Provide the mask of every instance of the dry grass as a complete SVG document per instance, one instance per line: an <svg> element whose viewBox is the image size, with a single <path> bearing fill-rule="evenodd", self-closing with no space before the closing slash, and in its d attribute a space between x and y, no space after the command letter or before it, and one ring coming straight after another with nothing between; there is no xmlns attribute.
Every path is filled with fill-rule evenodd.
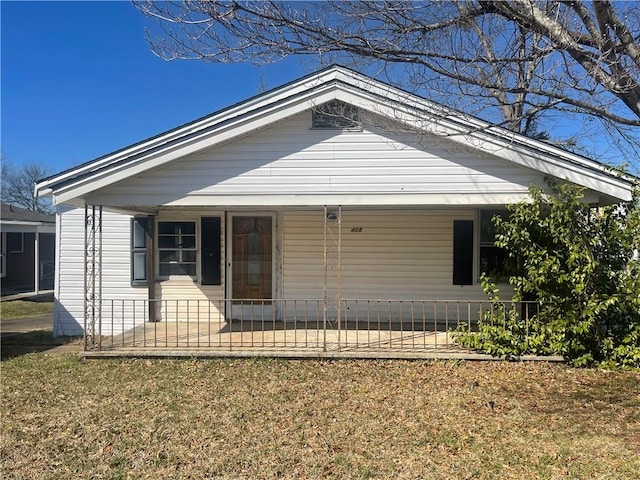
<svg viewBox="0 0 640 480"><path fill-rule="evenodd" d="M560 365L497 362L311 361L252 360L167 361L123 360L80 361L72 355L30 354L2 362L2 437L0 449L4 465L3 478L60 479L146 479L365 478L436 479L637 479L640 466L640 373L576 370Z"/></svg>
<svg viewBox="0 0 640 480"><path fill-rule="evenodd" d="M29 300L16 300L6 301L7 300L0 302L0 319L2 320L34 316L52 315L53 311L53 302L49 302Z"/></svg>

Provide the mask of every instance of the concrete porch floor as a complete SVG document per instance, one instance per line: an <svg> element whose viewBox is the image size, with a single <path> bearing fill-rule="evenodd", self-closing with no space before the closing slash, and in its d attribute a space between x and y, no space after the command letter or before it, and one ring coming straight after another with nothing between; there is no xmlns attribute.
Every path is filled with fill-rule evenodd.
<svg viewBox="0 0 640 480"><path fill-rule="evenodd" d="M101 337L95 348L81 353L84 358L129 357L162 358L185 357L211 358L216 357L260 357L303 358L369 358L493 360L497 358L474 352L456 345L451 334L445 331L418 331L405 329L401 324L386 330L349 328L348 324L339 329L333 324L328 325L325 331L321 322L305 322L301 324L277 322L239 322L171 322L148 322L122 334L109 337ZM559 358L529 356L522 360L563 361Z"/></svg>

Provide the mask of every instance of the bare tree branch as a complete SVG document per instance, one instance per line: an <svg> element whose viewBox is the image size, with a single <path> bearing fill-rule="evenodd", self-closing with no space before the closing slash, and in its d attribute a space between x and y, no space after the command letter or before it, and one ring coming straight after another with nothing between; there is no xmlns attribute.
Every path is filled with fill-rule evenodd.
<svg viewBox="0 0 640 480"><path fill-rule="evenodd" d="M270 63L291 55L312 56L322 63L341 63L359 70L375 69L396 76L386 80L472 114L478 114L523 134L534 124L544 129L544 118L554 112L570 112L583 118L596 117L610 125L609 132L624 132L623 140L640 145L640 138L631 130L640 127L640 11L636 2L525 0L473 0L400 2L388 0L368 1L279 2L275 1L206 1L160 2L145 0L133 4L145 14L158 20L160 35L147 32L153 51L164 59L197 59L220 62Z"/></svg>
<svg viewBox="0 0 640 480"><path fill-rule="evenodd" d="M25 164L19 170L3 159L1 167L1 198L2 202L30 210L31 211L48 214L53 213L53 208L50 199L36 197L34 193L34 185L40 180L48 176L46 168L36 163Z"/></svg>
<svg viewBox="0 0 640 480"><path fill-rule="evenodd" d="M615 53L617 49L608 35L609 23L609 11L612 7L610 3L605 1L593 1L595 15L600 27L600 34L595 36L593 46L601 49L588 50L582 46L573 33L558 21L556 21L540 8L534 0L512 0L508 2L483 2L491 5L491 10L500 14L507 18L512 18L525 27L545 35L559 50L567 52L589 75L592 79L621 100L636 117L640 118L640 86L627 70L627 66ZM580 2L572 2L570 6L579 5L581 14L585 9ZM633 125L640 125L640 123L629 123Z"/></svg>

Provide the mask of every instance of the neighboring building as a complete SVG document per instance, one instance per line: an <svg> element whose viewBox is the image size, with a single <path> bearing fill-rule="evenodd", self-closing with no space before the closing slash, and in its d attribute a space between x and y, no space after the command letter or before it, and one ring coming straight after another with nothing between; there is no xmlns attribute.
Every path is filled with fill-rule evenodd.
<svg viewBox="0 0 640 480"><path fill-rule="evenodd" d="M530 184L545 185L547 178L568 181L586 187L586 202L604 204L631 199L631 183L596 162L453 111L341 67L330 67L188 124L61 173L37 184L38 193L51 196L58 209L59 255L55 321L55 334L81 333L85 320L102 334L126 332L140 316L157 322L249 318L289 321L312 316L350 321L364 315L354 300L394 300L375 312L379 322L405 321L412 301L434 301L434 308L420 316L449 319L448 301L468 302L462 306L470 323L477 310L471 303L486 300L478 281L482 269L501 277L501 253L493 245L490 219L508 204L526 199Z"/></svg>
<svg viewBox="0 0 640 480"><path fill-rule="evenodd" d="M36 212L6 204L2 204L0 218L0 271L2 296L24 293L40 293L53 290L55 273L55 216Z"/></svg>

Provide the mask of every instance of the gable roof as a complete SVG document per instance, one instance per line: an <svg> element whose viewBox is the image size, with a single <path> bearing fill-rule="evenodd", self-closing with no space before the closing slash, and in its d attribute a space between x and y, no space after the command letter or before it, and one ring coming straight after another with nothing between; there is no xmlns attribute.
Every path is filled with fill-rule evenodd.
<svg viewBox="0 0 640 480"><path fill-rule="evenodd" d="M23 224L27 223L31 224L36 223L42 223L55 224L55 215L36 212L26 209L3 203L0 206L0 219L2 223L6 223Z"/></svg>
<svg viewBox="0 0 640 480"><path fill-rule="evenodd" d="M340 66L332 66L186 124L40 181L35 188L37 195L52 195L55 203L80 203L83 196L136 174L161 166L192 153L224 143L332 100L339 100L403 124L412 130L443 136L454 142L477 149L518 165L533 169L544 174L581 185L614 199L631 200L632 176L621 176L602 164L540 141L523 136L443 106Z"/></svg>

